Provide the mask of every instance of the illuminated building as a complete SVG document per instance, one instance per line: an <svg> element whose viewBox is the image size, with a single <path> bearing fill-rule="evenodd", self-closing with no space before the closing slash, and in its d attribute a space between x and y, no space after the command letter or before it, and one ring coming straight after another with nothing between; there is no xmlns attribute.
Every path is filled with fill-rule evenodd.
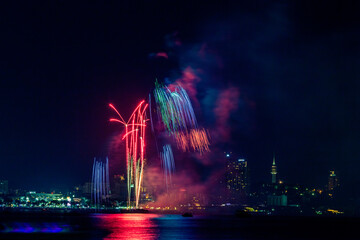
<svg viewBox="0 0 360 240"><path fill-rule="evenodd" d="M275 161L275 154L273 157L273 161L271 169L272 180L272 184L276 184L277 176L276 177L277 173L277 169Z"/></svg>
<svg viewBox="0 0 360 240"><path fill-rule="evenodd" d="M334 191L339 185L338 177L336 176L335 171L330 171L330 174L328 178L328 191Z"/></svg>
<svg viewBox="0 0 360 240"><path fill-rule="evenodd" d="M6 180L0 180L0 194L8 194L8 181Z"/></svg>
<svg viewBox="0 0 360 240"><path fill-rule="evenodd" d="M65 196L62 194L44 193L37 193L33 191L31 191L26 193L26 197L27 201L32 202L43 200L47 202L53 201L57 201L66 200L70 197Z"/></svg>
<svg viewBox="0 0 360 240"><path fill-rule="evenodd" d="M267 198L267 205L270 206L287 206L287 196L283 194L281 195L269 195Z"/></svg>
<svg viewBox="0 0 360 240"><path fill-rule="evenodd" d="M226 153L227 164L226 185L228 190L230 190L231 198L233 200L235 200L242 196L246 196L248 191L248 169L247 162L245 159L233 157L231 153Z"/></svg>

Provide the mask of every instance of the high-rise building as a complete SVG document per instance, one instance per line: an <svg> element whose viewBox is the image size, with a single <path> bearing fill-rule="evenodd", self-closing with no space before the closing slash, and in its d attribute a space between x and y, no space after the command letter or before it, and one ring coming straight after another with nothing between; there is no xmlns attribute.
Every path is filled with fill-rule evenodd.
<svg viewBox="0 0 360 240"><path fill-rule="evenodd" d="M330 173L328 179L328 191L333 191L339 186L339 182L338 178L335 173L335 171L330 171Z"/></svg>
<svg viewBox="0 0 360 240"><path fill-rule="evenodd" d="M6 180L0 180L0 194L8 194L8 181Z"/></svg>
<svg viewBox="0 0 360 240"><path fill-rule="evenodd" d="M241 158L236 158L231 154L233 153L226 153L227 164L226 185L228 190L230 190L231 198L231 199L235 200L242 196L246 196L248 191L248 167L247 162L245 159Z"/></svg>
<svg viewBox="0 0 360 240"><path fill-rule="evenodd" d="M273 157L273 161L271 169L272 183L272 184L276 184L277 180L277 169L275 161L275 154Z"/></svg>

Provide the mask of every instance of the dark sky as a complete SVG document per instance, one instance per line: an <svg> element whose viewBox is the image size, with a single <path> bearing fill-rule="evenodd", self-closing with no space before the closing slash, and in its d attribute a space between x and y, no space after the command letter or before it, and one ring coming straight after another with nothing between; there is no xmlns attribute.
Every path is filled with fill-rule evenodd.
<svg viewBox="0 0 360 240"><path fill-rule="evenodd" d="M337 169L343 188L359 191L353 187L360 183L360 130L358 125L360 118L360 27L360 4L356 1L249 1L221 1L211 4L207 1L116 1L43 1L11 1L0 3L0 179L8 179L10 187L44 190L54 187L69 187L89 180L93 156L103 157L108 154L109 143L116 129L107 122L112 113L106 105L113 102L126 117L138 101L147 97L154 86L155 78L172 82L189 66L201 73L197 84L198 120L205 128L216 129L214 114L216 98L227 89L235 89L239 92L236 106L225 123L232 130L226 148L248 159L253 181L268 181L272 154L276 152L280 177L291 183L321 186L326 185L328 170ZM150 57L158 52L167 52L169 59ZM181 47L173 47L174 38L181 42Z"/></svg>

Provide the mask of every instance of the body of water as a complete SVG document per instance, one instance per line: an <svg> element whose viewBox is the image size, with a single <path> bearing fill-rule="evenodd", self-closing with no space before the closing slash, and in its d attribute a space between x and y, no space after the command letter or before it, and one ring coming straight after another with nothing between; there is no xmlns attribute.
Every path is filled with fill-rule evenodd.
<svg viewBox="0 0 360 240"><path fill-rule="evenodd" d="M235 216L205 216L183 217L179 215L143 214L93 214L85 216L48 216L44 218L37 216L3 218L0 227L0 239L91 239L118 240L122 239L133 240L177 239L359 239L358 233L359 219L355 218L335 217L278 217L268 216L244 218L239 218Z"/></svg>

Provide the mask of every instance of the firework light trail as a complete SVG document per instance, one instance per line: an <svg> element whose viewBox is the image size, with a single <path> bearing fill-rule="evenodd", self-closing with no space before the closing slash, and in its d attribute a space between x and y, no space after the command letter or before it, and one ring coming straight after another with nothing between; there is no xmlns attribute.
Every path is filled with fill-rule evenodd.
<svg viewBox="0 0 360 240"><path fill-rule="evenodd" d="M104 163L100 160L96 160L96 158L94 158L93 169L92 178L92 182L91 195L92 201L96 208L97 208L99 204L103 203L104 200L107 200L110 194L109 170L108 158L106 158L106 162Z"/></svg>
<svg viewBox="0 0 360 240"><path fill-rule="evenodd" d="M185 152L191 149L200 152L198 153L203 153L207 151L210 151L209 146L210 145L209 140L209 136L208 132L204 129L193 129L189 131L191 132L180 132L178 133L174 136L177 144L178 148Z"/></svg>
<svg viewBox="0 0 360 240"><path fill-rule="evenodd" d="M155 99L158 109L159 118L161 118L163 123L170 134L173 134L179 131L185 131L192 128L197 128L197 123L194 111L192 105L188 96L185 90L181 86L177 86L173 92L165 86L161 86L157 81L155 84L154 95Z"/></svg>
<svg viewBox="0 0 360 240"><path fill-rule="evenodd" d="M162 164L164 171L165 178L167 189L171 185L172 181L172 175L175 170L175 164L172 149L170 145L168 144L167 144L163 146L163 150L160 154L160 156Z"/></svg>
<svg viewBox="0 0 360 240"><path fill-rule="evenodd" d="M178 148L184 151L193 150L202 153L206 151L210 151L209 146L210 145L208 132L204 129L199 129L194 111L188 95L184 89L180 86L175 87L174 91L172 91L167 87L155 82L154 96L157 108L158 117L162 122L167 132L175 138Z"/></svg>
<svg viewBox="0 0 360 240"><path fill-rule="evenodd" d="M116 108L111 104L108 105L116 112L120 119L111 118L110 121L115 122L119 122L125 126L125 133L122 138L123 141L125 138L126 155L127 177L128 201L128 208L132 207L131 202L132 185L134 188L135 204L135 208L138 208L139 204L141 187L143 178L143 172L145 157L144 159L145 149L145 142L146 114L145 110L146 110L148 106L143 99L135 109L127 122L123 118Z"/></svg>

